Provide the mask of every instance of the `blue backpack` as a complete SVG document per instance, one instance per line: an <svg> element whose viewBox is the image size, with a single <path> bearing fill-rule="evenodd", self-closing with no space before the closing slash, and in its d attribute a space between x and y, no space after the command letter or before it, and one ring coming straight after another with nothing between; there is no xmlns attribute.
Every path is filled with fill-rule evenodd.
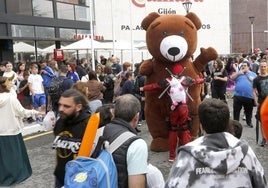
<svg viewBox="0 0 268 188"><path fill-rule="evenodd" d="M127 140L136 135L130 132L124 132L117 138L111 143L107 149L101 149L105 140L102 136L99 139L96 147L91 157L87 157L79 156L74 160L68 162L65 167L66 171L65 173L64 188L117 188L118 186L117 169L112 156L112 153L118 148Z"/></svg>

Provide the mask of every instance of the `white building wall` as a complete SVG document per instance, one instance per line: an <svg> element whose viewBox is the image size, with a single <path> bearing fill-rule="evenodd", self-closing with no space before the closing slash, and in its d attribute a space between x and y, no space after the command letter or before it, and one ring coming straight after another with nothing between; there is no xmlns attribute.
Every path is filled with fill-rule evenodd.
<svg viewBox="0 0 268 188"><path fill-rule="evenodd" d="M113 40L113 26L114 28L114 40L124 40L131 43L131 35L134 42L139 41L145 41L145 32L141 27L141 23L144 17L151 12L158 12L162 14L169 14L169 13L186 15L186 12L182 5L183 0L161 0L143 0L95 0L95 17L96 19L95 34L104 36L104 40ZM196 13L203 23L202 28L198 32L198 46L195 54L198 56L200 47L207 47L212 46L217 50L219 54L226 54L230 53L230 43L229 2L228 0L192 0L192 6L190 11ZM142 58L145 59L152 57L146 52L133 52L133 59L134 63L140 62ZM127 61L131 61L131 50L126 51L116 51L115 55L122 58L122 62ZM145 7L139 7L134 4L138 4ZM111 55L113 52L109 52Z"/></svg>

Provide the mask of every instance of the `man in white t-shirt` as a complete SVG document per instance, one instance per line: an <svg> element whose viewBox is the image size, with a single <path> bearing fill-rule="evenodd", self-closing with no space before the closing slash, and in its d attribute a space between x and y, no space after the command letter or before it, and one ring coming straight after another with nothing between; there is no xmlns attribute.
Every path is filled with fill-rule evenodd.
<svg viewBox="0 0 268 188"><path fill-rule="evenodd" d="M146 186L147 161L148 157L148 150L146 142L138 136L134 136L122 144L118 149L113 152L113 157L117 168L118 176L118 187L127 187L132 188L134 187L145 188ZM135 128L137 125L139 118L139 113L141 109L140 103L138 99L134 96L130 94L126 94L121 96L116 100L114 110L114 119L108 124L105 127L103 135L110 143L116 138L120 135L125 132L131 132L137 134Z"/></svg>

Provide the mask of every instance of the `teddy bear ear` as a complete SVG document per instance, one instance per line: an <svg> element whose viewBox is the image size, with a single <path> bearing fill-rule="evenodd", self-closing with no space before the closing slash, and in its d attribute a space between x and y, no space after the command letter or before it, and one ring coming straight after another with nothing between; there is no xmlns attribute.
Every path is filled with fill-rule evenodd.
<svg viewBox="0 0 268 188"><path fill-rule="evenodd" d="M196 27L198 31L200 29L202 24L200 19L199 18L195 13L191 12L190 12L185 16L192 21Z"/></svg>
<svg viewBox="0 0 268 188"><path fill-rule="evenodd" d="M151 13L143 19L142 23L141 24L142 28L146 30L147 30L149 26L153 21L154 20L160 16L157 12L153 12Z"/></svg>

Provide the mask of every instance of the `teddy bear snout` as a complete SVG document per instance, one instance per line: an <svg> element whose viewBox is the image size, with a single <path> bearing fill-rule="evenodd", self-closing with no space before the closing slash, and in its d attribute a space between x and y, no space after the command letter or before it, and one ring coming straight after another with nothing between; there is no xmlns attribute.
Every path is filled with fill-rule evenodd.
<svg viewBox="0 0 268 188"><path fill-rule="evenodd" d="M175 56L180 53L180 49L176 47L173 47L168 50L168 54Z"/></svg>
<svg viewBox="0 0 268 188"><path fill-rule="evenodd" d="M175 35L171 35L171 36L166 37L161 41L160 45L160 49L161 53L164 57L170 61L175 62L179 61L184 58L187 52L188 48L188 44L186 40L183 37Z"/></svg>

